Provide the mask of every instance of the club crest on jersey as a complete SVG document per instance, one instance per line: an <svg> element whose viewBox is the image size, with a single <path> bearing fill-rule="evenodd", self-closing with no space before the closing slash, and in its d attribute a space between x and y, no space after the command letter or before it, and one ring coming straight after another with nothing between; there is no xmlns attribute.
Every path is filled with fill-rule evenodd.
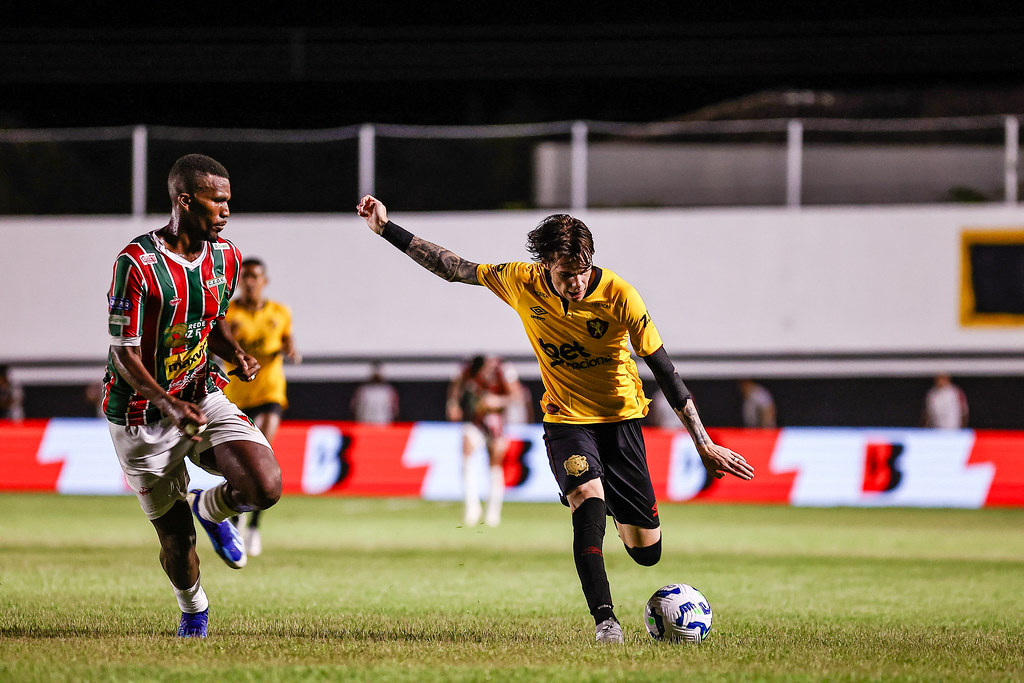
<svg viewBox="0 0 1024 683"><path fill-rule="evenodd" d="M586 322L587 331L592 338L599 339L606 333L609 327L609 323L599 318L595 318Z"/></svg>
<svg viewBox="0 0 1024 683"><path fill-rule="evenodd" d="M225 276L222 275L205 280L205 285L210 292L212 294L219 299L221 298L224 285L225 287L227 281Z"/></svg>
<svg viewBox="0 0 1024 683"><path fill-rule="evenodd" d="M186 323L177 323L167 330L164 339L164 345L172 348L186 345L187 332L188 328Z"/></svg>
<svg viewBox="0 0 1024 683"><path fill-rule="evenodd" d="M565 461L564 466L566 472L569 476L578 477L585 473L589 470L589 464L584 456L577 454L571 456Z"/></svg>
<svg viewBox="0 0 1024 683"><path fill-rule="evenodd" d="M199 342L202 338L206 323L206 321L201 320L188 323L177 323L166 330L164 338L164 346L172 348L184 346L190 346Z"/></svg>

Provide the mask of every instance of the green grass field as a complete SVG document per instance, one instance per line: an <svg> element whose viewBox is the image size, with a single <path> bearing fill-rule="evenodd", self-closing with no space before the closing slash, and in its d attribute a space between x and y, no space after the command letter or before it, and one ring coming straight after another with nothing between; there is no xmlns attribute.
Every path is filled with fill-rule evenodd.
<svg viewBox="0 0 1024 683"><path fill-rule="evenodd" d="M239 572L223 566L201 534L202 581L211 600L210 637L202 641L173 638L179 611L158 563L155 534L132 498L2 494L0 504L0 681L119 680L682 680L1022 680L1024 670L1024 510L799 509L757 506L662 505L666 552L654 568L634 566L611 531L605 549L616 608L626 634L625 646L597 646L569 551L571 534L567 510L554 504L508 504L501 528L461 528L459 505L406 500L286 498L265 517L264 553ZM672 582L692 583L704 592L714 608L713 632L701 646L660 644L649 639L642 622L643 605L656 588Z"/></svg>

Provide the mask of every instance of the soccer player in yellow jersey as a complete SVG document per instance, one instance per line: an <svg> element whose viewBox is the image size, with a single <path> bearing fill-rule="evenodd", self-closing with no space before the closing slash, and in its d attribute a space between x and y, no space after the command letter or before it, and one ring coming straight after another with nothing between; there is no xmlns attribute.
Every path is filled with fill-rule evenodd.
<svg viewBox="0 0 1024 683"><path fill-rule="evenodd" d="M661 338L638 292L615 273L593 265L593 237L584 222L564 214L550 215L528 234L527 246L535 263L516 262L493 265L472 263L442 247L419 238L388 220L386 206L369 194L361 199L356 211L373 230L425 268L448 281L485 286L518 312L540 367L545 390L541 403L549 464L572 515L574 559L585 598L595 622L597 642L623 642L622 628L615 616L603 556L606 515L611 515L628 553L636 563L650 567L661 559L661 531L639 420L647 414L649 403L626 342L647 363L677 416L687 428L707 471L717 479L729 474L747 481L755 475L752 466L740 455L711 441L691 398L662 345Z"/></svg>
<svg viewBox="0 0 1024 683"><path fill-rule="evenodd" d="M223 389L228 398L249 417L272 444L280 424L283 412L287 407L286 382L283 366L285 360L294 363L302 361L292 337L291 311L286 305L264 298L264 290L268 282L265 264L260 259L250 257L242 260L238 296L230 303L225 319L233 336L244 350L260 362L261 372L250 382L243 382L237 376ZM259 526L261 511L256 509L250 515L245 534L245 543L248 555L257 557L261 552L262 546ZM232 519L237 525L241 519L237 516Z"/></svg>

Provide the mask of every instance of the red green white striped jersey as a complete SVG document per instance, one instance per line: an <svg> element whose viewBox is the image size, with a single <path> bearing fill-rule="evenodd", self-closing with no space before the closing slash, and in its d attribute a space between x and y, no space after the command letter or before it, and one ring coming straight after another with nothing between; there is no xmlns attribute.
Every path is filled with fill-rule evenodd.
<svg viewBox="0 0 1024 683"><path fill-rule="evenodd" d="M234 245L223 239L205 243L201 256L192 262L167 250L154 231L138 237L122 250L114 263L112 281L108 296L108 322L111 345L140 346L143 363L161 387L179 399L194 402L226 385L229 379L209 357L208 336L213 327L222 322L239 277L241 254ZM159 421L162 417L160 411L131 387L115 368L112 356L108 356L103 407L107 419L118 425L139 425Z"/></svg>

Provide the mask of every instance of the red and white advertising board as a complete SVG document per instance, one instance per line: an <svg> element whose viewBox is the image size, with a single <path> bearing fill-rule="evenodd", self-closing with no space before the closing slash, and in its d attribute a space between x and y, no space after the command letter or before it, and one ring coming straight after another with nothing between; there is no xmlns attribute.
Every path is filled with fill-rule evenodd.
<svg viewBox="0 0 1024 683"><path fill-rule="evenodd" d="M911 429L791 428L776 430L710 429L712 439L743 454L756 469L755 479L747 483L730 477L708 480L687 432L645 428L649 467L658 498L663 501L699 501L729 503L775 503L802 506L900 506L969 508L1024 505L1024 432L915 430ZM282 424L273 446L283 472L285 494L420 497L431 500L461 500L461 427L457 424L427 422L380 427L342 422L288 422ZM74 418L0 423L0 491L55 491L67 494L128 494L104 420ZM549 470L540 425L511 425L512 442L505 463L507 501L557 501L557 490ZM217 481L203 471L190 468L194 485L202 487ZM480 490L486 491L486 467L480 467Z"/></svg>

